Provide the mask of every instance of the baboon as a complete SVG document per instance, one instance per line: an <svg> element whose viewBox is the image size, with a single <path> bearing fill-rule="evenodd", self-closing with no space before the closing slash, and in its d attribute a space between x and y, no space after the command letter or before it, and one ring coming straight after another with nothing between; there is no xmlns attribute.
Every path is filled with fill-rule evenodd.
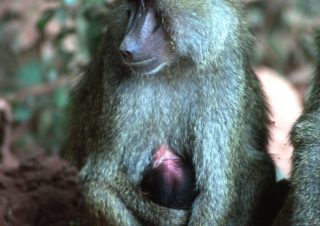
<svg viewBox="0 0 320 226"><path fill-rule="evenodd" d="M153 201L166 207L178 209L190 209L197 194L195 186L195 178L192 164L178 156L169 147L161 145L155 152L150 165L150 169L147 169L141 183L142 191Z"/></svg>
<svg viewBox="0 0 320 226"><path fill-rule="evenodd" d="M108 19L107 29L98 48L97 53L74 93L71 129L67 147L80 170L79 176L83 184L83 193L95 225L217 225L264 225L264 219L259 217L265 196L276 181L273 163L266 150L268 139L268 112L259 83L250 66L249 58L252 47L251 37L241 14L241 4L235 0L182 0L178 1L164 0L125 0L117 2ZM157 148L162 145L170 147L177 155L190 160L195 176L195 186L198 193L189 211L161 206L143 195L140 185Z"/></svg>
<svg viewBox="0 0 320 226"><path fill-rule="evenodd" d="M292 167L291 182L286 201L274 225L279 226L315 226L320 225L320 31L319 29L317 39L319 48L318 61L318 65L312 84L311 90L306 101L304 108L304 112L295 124L291 132L291 139L294 149L292 160Z"/></svg>

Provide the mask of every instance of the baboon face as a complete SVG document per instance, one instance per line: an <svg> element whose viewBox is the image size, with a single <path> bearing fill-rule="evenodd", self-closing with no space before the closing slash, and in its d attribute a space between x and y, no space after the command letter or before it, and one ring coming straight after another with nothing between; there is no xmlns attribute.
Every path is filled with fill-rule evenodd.
<svg viewBox="0 0 320 226"><path fill-rule="evenodd" d="M239 26L238 13L236 1L218 0L203 0L199 1L181 0L177 1L167 0L121 0L112 15L111 22L112 45L113 50L118 50L124 65L135 74L142 74L146 75L159 74L167 68L170 75L175 74L175 70L181 70L195 66L203 68L210 66L219 57L237 50L241 44L237 38L240 34L242 28ZM248 36L241 40L246 44L250 37ZM182 67L176 68L181 62L185 62Z"/></svg>
<svg viewBox="0 0 320 226"><path fill-rule="evenodd" d="M165 29L160 16L158 12L154 9L154 5L153 1L139 0L128 0L125 4L127 5L126 9L128 18L126 32L119 48L122 57L123 63L131 69L131 71L137 74L155 74L161 70L165 66L169 63L174 51L174 45L170 42L168 34Z"/></svg>

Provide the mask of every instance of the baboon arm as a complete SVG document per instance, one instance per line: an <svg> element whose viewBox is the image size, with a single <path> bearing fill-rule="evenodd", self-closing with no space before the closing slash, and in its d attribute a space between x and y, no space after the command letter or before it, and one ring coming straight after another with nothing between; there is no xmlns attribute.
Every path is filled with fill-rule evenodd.
<svg viewBox="0 0 320 226"><path fill-rule="evenodd" d="M230 212L232 197L233 192L229 189L234 186L230 186L230 179L227 175L227 168L231 165L227 156L230 155L231 147L227 145L229 141L225 140L228 135L223 135L227 131L223 131L220 127L216 127L210 124L208 128L201 126L199 128L207 128L203 130L198 130L198 134L195 140L195 150L193 150L193 160L195 168L196 182L200 193L193 204L188 226L205 225L212 225L219 226L226 225L227 217ZM219 136L215 136L215 134L219 134Z"/></svg>
<svg viewBox="0 0 320 226"><path fill-rule="evenodd" d="M224 177L217 177L213 176L213 177L209 176L206 180L216 180L215 184L209 183L209 185L200 189L201 190L192 207L192 210L188 225L190 226L205 225L212 225L219 226L226 225L228 215L225 215L231 212L227 209L231 207L231 199L226 184L227 182L222 179L218 179ZM210 175L213 175L212 171Z"/></svg>
<svg viewBox="0 0 320 226"><path fill-rule="evenodd" d="M158 205L146 199L141 192L133 187L124 174L118 173L115 182L116 189L119 193L118 192L119 197L123 200L127 207L133 211L135 215L139 216L140 218L149 223L160 226L164 226L171 225L173 226L186 225L189 213L188 211L182 210L172 209Z"/></svg>
<svg viewBox="0 0 320 226"><path fill-rule="evenodd" d="M186 225L187 219L189 212L182 210L171 209L155 204L144 197L140 190L139 190L128 180L128 176L124 173L120 171L116 171L109 178L105 180L96 177L96 180L84 181L84 192L86 201L93 213L98 213L102 216L101 219L106 221L110 225L122 226L131 225L152 225L165 226L169 225L176 226ZM94 217L100 219L99 215Z"/></svg>
<svg viewBox="0 0 320 226"><path fill-rule="evenodd" d="M117 192L110 188L104 185L94 182L84 183L83 189L84 197L87 204L87 207L92 218L94 218L94 226L129 226L143 226L138 220L126 206L121 199L117 196Z"/></svg>

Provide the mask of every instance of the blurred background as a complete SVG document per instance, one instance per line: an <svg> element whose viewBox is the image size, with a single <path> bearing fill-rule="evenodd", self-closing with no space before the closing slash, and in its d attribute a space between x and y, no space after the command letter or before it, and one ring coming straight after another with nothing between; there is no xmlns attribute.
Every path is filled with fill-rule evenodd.
<svg viewBox="0 0 320 226"><path fill-rule="evenodd" d="M69 118L68 113L70 106L70 91L73 83L92 57L104 26L105 16L110 8L111 1L93 0L46 0L0 0L0 109L1 113L0 124L12 123L10 137L5 138L10 143L11 151L17 156L26 156L41 152L51 154L59 154L66 135ZM250 28L256 39L253 62L254 68L265 67L273 68L294 85L303 97L305 88L314 70L314 65L316 57L316 49L314 41L314 32L320 25L320 0L245 0L244 2ZM5 131L4 126L0 131L0 145L3 141L3 135ZM12 118L7 123L4 115L6 111ZM12 114L8 112L12 108Z"/></svg>

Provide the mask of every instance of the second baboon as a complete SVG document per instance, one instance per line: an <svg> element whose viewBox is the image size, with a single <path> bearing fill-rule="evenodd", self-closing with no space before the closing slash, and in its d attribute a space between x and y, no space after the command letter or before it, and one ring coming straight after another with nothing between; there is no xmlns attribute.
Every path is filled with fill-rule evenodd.
<svg viewBox="0 0 320 226"><path fill-rule="evenodd" d="M318 44L318 67L312 82L312 88L306 101L304 111L302 115L298 120L294 126L291 133L291 140L294 147L293 158L292 156L293 165L290 188L288 194L287 200L274 225L279 226L316 226L320 225L320 31L319 29L317 38Z"/></svg>

